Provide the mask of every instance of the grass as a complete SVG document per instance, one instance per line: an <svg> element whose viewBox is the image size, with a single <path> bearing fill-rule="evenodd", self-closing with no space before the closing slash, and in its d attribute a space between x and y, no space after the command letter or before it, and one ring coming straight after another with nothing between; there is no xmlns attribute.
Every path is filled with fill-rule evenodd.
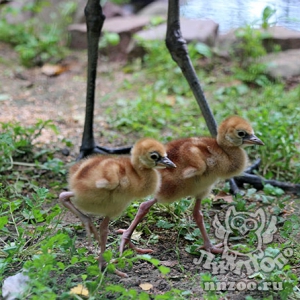
<svg viewBox="0 0 300 300"><path fill-rule="evenodd" d="M58 132L52 121L38 121L34 126L25 127L17 123L1 124L0 147L0 202L0 229L1 233L0 272L0 281L23 270L29 276L31 285L21 299L191 299L193 294L190 287L177 288L168 278L170 268L163 266L159 260L147 255L137 255L127 250L115 266L110 259L118 257L118 239L110 237L105 257L108 263L107 269L100 273L95 255L98 246L89 247L80 236L80 224L65 224L65 212L57 203L57 196L66 185L67 165L55 146L38 144L38 138L45 126ZM203 47L191 45L192 58L213 112L218 122L229 115L238 114L251 120L256 133L265 143L264 147L248 149L250 158L262 157L260 174L268 178L300 183L299 136L300 128L298 103L300 94L300 86L288 90L283 82L256 81L261 78L261 70L245 80L240 75L241 71L235 61L229 65L210 55L203 55ZM123 69L133 75L123 83L123 89L132 89L136 97L117 99L116 106L106 110L106 121L119 134L135 136L143 135L156 137L163 141L185 136L208 135L204 120L190 91L179 70L161 43L147 44L148 53L143 62L138 60ZM299 298L299 273L296 267L299 261L300 251L296 242L299 230L299 197L284 194L282 190L266 185L264 190L259 192L249 187L244 194L233 199L237 211L254 211L258 206L263 207L277 218L278 238L267 246L268 255L273 258L286 247L294 247L293 255L284 268L276 268L270 272L258 272L252 279L261 284L266 281L283 282L285 289L279 292L281 299ZM139 244L158 244L163 236L176 238L173 247L180 262L183 250L194 255L202 243L199 232L191 218L192 213L191 200L183 199L179 202L168 206L155 206L150 212L147 219L138 226L137 231L142 233ZM170 288L162 294L152 294L137 287L129 287L108 275L115 267L128 270L144 261L157 270L162 278L167 278ZM229 204L221 200L218 204L210 198L203 201L206 224L209 230L212 219L212 213L219 204L224 211ZM112 227L131 222L137 211L138 203L133 203L120 220L113 222ZM227 294L219 291L201 291L203 299L218 299ZM200 274L202 287L205 282L216 282L216 278L203 269ZM243 247L250 248L256 244L255 236L249 236L243 243ZM179 268L185 276L197 276L181 262ZM213 193L228 192L228 186L221 183ZM265 299L275 296L275 292L269 291ZM247 299L255 299L248 295ZM284 215L290 213L289 218Z"/></svg>
<svg viewBox="0 0 300 300"><path fill-rule="evenodd" d="M57 12L51 12L51 19L48 23L42 22L40 13L50 4L49 1L38 1L29 4L25 4L19 7L5 6L0 10L0 40L11 44L15 46L15 50L19 55L21 64L27 67L37 65L41 65L45 63L56 63L60 60L65 57L68 52L67 46L68 38L65 32L65 27L69 25L71 21L71 17L76 10L76 6L75 2L69 1L59 4L59 8ZM30 12L31 16L29 19L16 23L9 22L7 17L10 16L11 20L15 16L21 16L22 20L24 12Z"/></svg>

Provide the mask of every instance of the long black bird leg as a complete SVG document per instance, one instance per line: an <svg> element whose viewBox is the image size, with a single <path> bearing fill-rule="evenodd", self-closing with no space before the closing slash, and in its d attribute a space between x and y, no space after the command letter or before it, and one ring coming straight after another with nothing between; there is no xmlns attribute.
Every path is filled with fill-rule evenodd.
<svg viewBox="0 0 300 300"><path fill-rule="evenodd" d="M217 124L211 111L208 103L205 97L203 92L198 78L189 56L188 51L185 40L183 39L180 27L179 9L179 0L169 0L168 9L167 31L166 36L166 45L173 59L181 69L182 72L188 82L205 119L206 123L211 135L214 137L217 135Z"/></svg>
<svg viewBox="0 0 300 300"><path fill-rule="evenodd" d="M200 83L194 68L191 62L185 40L183 39L180 27L180 11L179 0L169 0L168 11L167 31L166 36L166 45L173 59L181 69L184 76L189 84L204 117L208 128L214 138L217 134L217 124L202 90ZM239 187L242 187L244 183L248 183L259 189L263 188L264 184L269 183L286 191L296 194L300 194L300 184L297 185L289 183L285 183L274 180L267 180L255 175L251 175L255 169L257 169L259 165L259 161L256 161L253 166L249 167L244 175L236 177L230 179L231 192L235 194L239 193Z"/></svg>
<svg viewBox="0 0 300 300"><path fill-rule="evenodd" d="M240 187L241 189L244 185L245 184L241 181L243 180L236 180L236 178L232 178L228 180L230 187L230 192L234 195L240 193ZM255 160L253 164L251 166L247 167L244 173L249 174L254 174L255 171L258 171L261 161L260 157L259 159Z"/></svg>
<svg viewBox="0 0 300 300"><path fill-rule="evenodd" d="M99 0L88 0L85 10L87 29L88 57L87 84L86 105L84 129L82 140L82 144L80 148L80 153L78 159L85 157L93 153L110 154L126 154L130 152L131 147L115 149L97 146L95 142L93 131L94 112L95 94L95 85L97 73L98 49L99 40L102 28L105 18Z"/></svg>

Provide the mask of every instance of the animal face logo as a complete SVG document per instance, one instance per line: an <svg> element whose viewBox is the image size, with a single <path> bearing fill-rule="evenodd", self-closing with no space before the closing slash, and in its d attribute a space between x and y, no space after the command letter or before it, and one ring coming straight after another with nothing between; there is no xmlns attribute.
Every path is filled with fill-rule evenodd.
<svg viewBox="0 0 300 300"><path fill-rule="evenodd" d="M257 230L258 226L259 225L257 220L253 218L249 217L245 214L243 214L239 216L236 216L232 219L230 223L230 227L234 230L237 230L240 234L244 236L246 234L252 231L253 231Z"/></svg>
<svg viewBox="0 0 300 300"><path fill-rule="evenodd" d="M217 238L224 240L224 245L223 258L229 255L254 256L258 257L258 258L263 256L262 246L271 242L274 234L277 230L276 225L277 218L274 216L268 217L264 210L261 208L257 209L256 212L237 212L234 206L230 206L225 215L225 226L223 226L219 220L218 215L215 215L213 226L215 229L215 234ZM254 249L249 249L242 252L236 249L231 243L232 242L251 238L254 242Z"/></svg>

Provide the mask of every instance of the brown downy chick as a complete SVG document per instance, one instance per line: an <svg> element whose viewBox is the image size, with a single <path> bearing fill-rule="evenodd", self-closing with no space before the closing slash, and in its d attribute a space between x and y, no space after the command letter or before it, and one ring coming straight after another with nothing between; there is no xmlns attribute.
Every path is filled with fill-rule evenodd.
<svg viewBox="0 0 300 300"><path fill-rule="evenodd" d="M121 156L120 157L103 155L97 155L81 161L70 168L69 181L70 192L65 192L61 193L59 198L63 205L69 209L74 214L79 217L86 229L89 237L92 232L100 244L102 254L105 250L108 231L108 224L110 219L119 216L134 199L138 198L142 198L157 192L161 183L161 178L160 173L155 169L164 168L173 168L176 166L167 157L165 148L162 144L151 138L145 138L138 141L133 147L131 151L131 157ZM103 216L104 218L100 226L100 238L95 227L87 215L94 215ZM105 265L101 254L98 261L101 268ZM119 272L119 275L124 276L124 273Z"/></svg>
<svg viewBox="0 0 300 300"><path fill-rule="evenodd" d="M246 166L247 162L247 155L243 148L249 145L263 145L262 141L256 137L250 124L242 118L237 116L232 116L223 121L218 129L218 133L216 138L206 137L199 137L185 138L169 142L166 146L168 156L176 165L177 169L165 169L160 171L162 178L162 183L160 189L155 195L155 199L142 203L134 221L127 230L120 230L123 234L119 252L122 252L126 243L134 248L130 242L130 238L132 233L140 221L147 213L152 205L157 202L169 204L184 197L191 196L196 198L193 215L204 239L204 249L214 253L220 253L223 251L212 245L209 239L204 225L202 212L200 210L201 200L209 194L213 185L220 179L227 179L242 173Z"/></svg>

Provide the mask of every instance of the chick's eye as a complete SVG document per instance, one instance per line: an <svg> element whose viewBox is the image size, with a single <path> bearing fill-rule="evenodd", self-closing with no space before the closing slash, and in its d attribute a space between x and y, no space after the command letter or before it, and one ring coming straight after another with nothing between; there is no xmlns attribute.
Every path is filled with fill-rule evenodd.
<svg viewBox="0 0 300 300"><path fill-rule="evenodd" d="M158 160L160 156L159 155L159 154L155 152L151 154L150 157L152 160Z"/></svg>
<svg viewBox="0 0 300 300"><path fill-rule="evenodd" d="M238 134L239 137L245 137L246 136L246 132L242 131L239 131Z"/></svg>

